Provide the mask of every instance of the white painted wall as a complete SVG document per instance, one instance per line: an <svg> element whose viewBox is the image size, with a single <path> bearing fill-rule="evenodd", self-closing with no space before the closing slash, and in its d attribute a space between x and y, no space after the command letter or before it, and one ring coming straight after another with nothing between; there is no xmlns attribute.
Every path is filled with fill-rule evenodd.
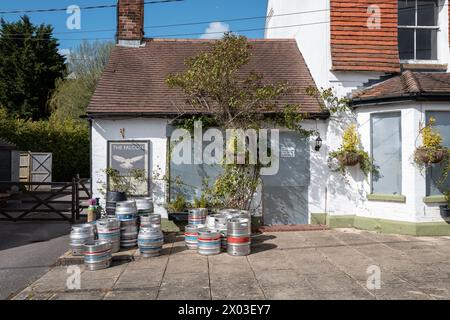
<svg viewBox="0 0 450 320"><path fill-rule="evenodd" d="M166 153L167 147L166 130L167 120L163 119L153 119L131 118L133 119L113 120L99 119L93 120L92 127L92 170L93 192L95 197L101 197L102 204L105 205L104 198L100 192L101 186L106 180L106 176L102 171L107 165L107 142L119 140L151 140L151 171L158 172L161 176L165 174L168 167L166 161ZM326 186L324 182L327 179L328 171L326 163L326 142L320 153L314 150L316 136L310 136L311 170L311 185L309 189L309 213L321 213L325 212L325 198ZM155 211L165 217L167 217L167 213L164 207L166 196L166 183L162 181L151 181L154 186L152 191L155 204ZM308 120L303 123L304 130L316 130L316 126L323 140L327 141L326 134L327 124L323 121ZM123 139L120 133L121 128L125 128L125 139ZM255 200L256 205L260 203L260 193Z"/></svg>
<svg viewBox="0 0 450 320"><path fill-rule="evenodd" d="M365 200L358 208L357 215L367 217L414 222L432 222L443 221L437 204L425 204L423 200L426 195L426 181L425 172L423 172L414 164L413 155L416 148L421 145L422 141L419 131L420 123L425 121L425 113L428 111L448 111L448 104L430 102L426 103L411 102L392 105L364 107L359 108L357 112L358 117L359 129L362 139L362 143L366 150L371 150L370 139L370 116L372 113L401 111L402 139L402 193L406 198L406 203L394 203L370 201ZM364 199L370 192L370 178L363 183L363 190Z"/></svg>
<svg viewBox="0 0 450 320"><path fill-rule="evenodd" d="M367 217L416 222L442 221L439 211L438 205L428 205L423 202L426 191L425 178L412 162L412 155L416 146L421 143L418 137L419 122L424 120L426 110L442 109L443 105L433 103L423 105L411 103L386 106L376 106L358 109L356 115L348 115L338 118L332 117L323 129L326 133L320 156L312 152L312 170L310 194L311 212L316 213L326 212L331 215L357 215ZM344 181L341 175L328 170L326 163L328 153L339 148L342 138L342 132L350 123L357 122L364 149L370 152L370 113L375 112L387 112L401 110L402 116L402 153L404 161L402 166L403 182L403 194L407 199L406 204L368 201L367 196L370 191L370 182L356 167L349 169L350 173L348 181ZM273 11L274 16L266 21L266 38L295 38L316 84L320 88L333 88L336 95L341 97L348 96L354 90L362 87L370 80L375 80L386 74L371 72L331 72L332 64L330 42L330 0L304 0L300 1L280 0L269 0L267 13ZM448 0L441 0L439 13L438 52L439 63L450 64L450 53L448 39ZM320 196L315 197L314 192L320 190ZM324 178L322 180L313 179L313 176ZM319 174L323 167L325 162L325 171ZM283 28L292 25L300 25L295 27ZM305 12L301 14L292 13Z"/></svg>
<svg viewBox="0 0 450 320"><path fill-rule="evenodd" d="M92 173L93 193L94 197L101 197L101 202L104 207L105 203L104 198L101 194L100 190L102 183L106 182L106 175L101 171L107 167L107 141L134 140L149 140L151 153L149 156L152 175L159 174L162 178L166 173L166 149L167 145L166 132L166 128L167 120L163 119L129 118L130 119L116 120L95 119L92 123ZM167 217L167 213L164 207L166 190L164 181L160 180L151 180L152 190L152 194L155 205L155 213L161 214L163 217ZM125 128L125 140L120 133L120 128Z"/></svg>
<svg viewBox="0 0 450 320"><path fill-rule="evenodd" d="M303 0L299 1L283 0L268 0L268 13L273 9L274 16L267 21L267 25L266 38L284 38L295 39L302 54L318 87L327 88L332 87L338 95L345 96L361 86L368 81L372 79L378 79L384 73L366 72L331 72L332 64L330 42L330 0ZM295 27L283 28L286 26L293 26ZM304 12L300 14L294 14L292 13Z"/></svg>

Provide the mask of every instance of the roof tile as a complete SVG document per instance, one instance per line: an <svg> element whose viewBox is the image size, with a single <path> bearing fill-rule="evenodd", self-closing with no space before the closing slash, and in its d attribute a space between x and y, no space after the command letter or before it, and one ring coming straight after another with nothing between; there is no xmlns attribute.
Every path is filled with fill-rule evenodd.
<svg viewBox="0 0 450 320"><path fill-rule="evenodd" d="M215 40L183 39L148 39L144 47L132 48L116 46L111 55L109 62L90 102L87 112L91 114L139 113L150 114L179 114L180 110L196 112L186 107L184 94L179 88L169 88L165 82L169 74L183 72L186 68L185 63L186 59L211 48ZM242 70L242 75L255 71L263 75L265 81L270 83L281 82L287 82L297 90L279 99L278 104L300 104L305 112L312 113L324 113L317 99L306 94L306 88L316 85L294 40L283 40L265 39L263 40L249 40L251 47L252 56L249 63Z"/></svg>

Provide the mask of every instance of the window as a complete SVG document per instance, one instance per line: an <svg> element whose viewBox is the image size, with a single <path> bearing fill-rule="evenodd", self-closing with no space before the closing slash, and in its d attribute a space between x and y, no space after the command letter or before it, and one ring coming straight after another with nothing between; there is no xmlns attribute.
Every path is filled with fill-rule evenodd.
<svg viewBox="0 0 450 320"><path fill-rule="evenodd" d="M380 173L379 177L372 176L372 194L401 195L402 171L402 154L401 139L401 115L399 111L394 113L388 113L372 114L371 119L371 136L372 156L376 165L378 166Z"/></svg>
<svg viewBox="0 0 450 320"><path fill-rule="evenodd" d="M438 24L438 16L439 0L399 0L398 7L398 41L400 60L437 60L437 34L439 29Z"/></svg>
<svg viewBox="0 0 450 320"><path fill-rule="evenodd" d="M427 176L427 196L440 195L444 192L450 189L450 177L446 181L442 181L442 175L443 171L442 164L437 164L428 169ZM426 117L427 123L432 116L436 121L434 128L439 131L443 139L443 146L450 147L450 112L440 111L435 111L431 112L426 112Z"/></svg>

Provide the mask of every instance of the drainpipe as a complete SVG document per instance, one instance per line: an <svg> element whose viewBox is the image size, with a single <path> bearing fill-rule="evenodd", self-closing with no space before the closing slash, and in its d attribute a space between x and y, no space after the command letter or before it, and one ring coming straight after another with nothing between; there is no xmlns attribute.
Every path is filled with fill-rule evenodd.
<svg viewBox="0 0 450 320"><path fill-rule="evenodd" d="M90 184L91 198L95 197L94 196L93 191L93 175L92 170L93 166L92 159L92 122L93 122L92 118L89 117L88 119L89 123L89 141L90 147L89 145L90 161Z"/></svg>

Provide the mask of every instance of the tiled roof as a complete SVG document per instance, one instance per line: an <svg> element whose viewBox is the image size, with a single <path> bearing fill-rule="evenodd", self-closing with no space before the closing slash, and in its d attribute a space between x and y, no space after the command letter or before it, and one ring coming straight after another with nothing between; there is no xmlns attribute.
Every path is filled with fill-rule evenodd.
<svg viewBox="0 0 450 320"><path fill-rule="evenodd" d="M397 0L331 0L331 12L330 16L331 26L331 39L332 71L371 71L378 72L395 73L400 71L400 63L398 51ZM381 18L376 20L377 15Z"/></svg>
<svg viewBox="0 0 450 320"><path fill-rule="evenodd" d="M390 99L400 99L405 98L409 99L419 97L424 97L449 96L450 101L450 73L424 72L419 72L405 71L400 75L396 76L367 88L365 88L355 92L352 96L352 100L354 104L377 100Z"/></svg>
<svg viewBox="0 0 450 320"><path fill-rule="evenodd" d="M166 83L168 75L186 70L185 60L197 54L210 48L215 40L173 39L148 39L144 47L134 48L116 46L112 53L108 64L92 98L87 111L89 115L111 115L125 113L134 113L154 115L159 114L169 115L179 113L179 106L184 105L183 110L189 110L185 105L185 95L179 88L169 88ZM287 82L296 88L296 92L287 95L278 101L279 105L289 103L302 105L304 112L313 113L324 113L317 99L306 94L305 88L316 85L294 40L249 40L251 47L252 56L248 65L243 67L241 74L247 74L253 71L262 74L268 83L281 82Z"/></svg>
<svg viewBox="0 0 450 320"><path fill-rule="evenodd" d="M0 138L0 149L16 149L16 145L2 138Z"/></svg>

